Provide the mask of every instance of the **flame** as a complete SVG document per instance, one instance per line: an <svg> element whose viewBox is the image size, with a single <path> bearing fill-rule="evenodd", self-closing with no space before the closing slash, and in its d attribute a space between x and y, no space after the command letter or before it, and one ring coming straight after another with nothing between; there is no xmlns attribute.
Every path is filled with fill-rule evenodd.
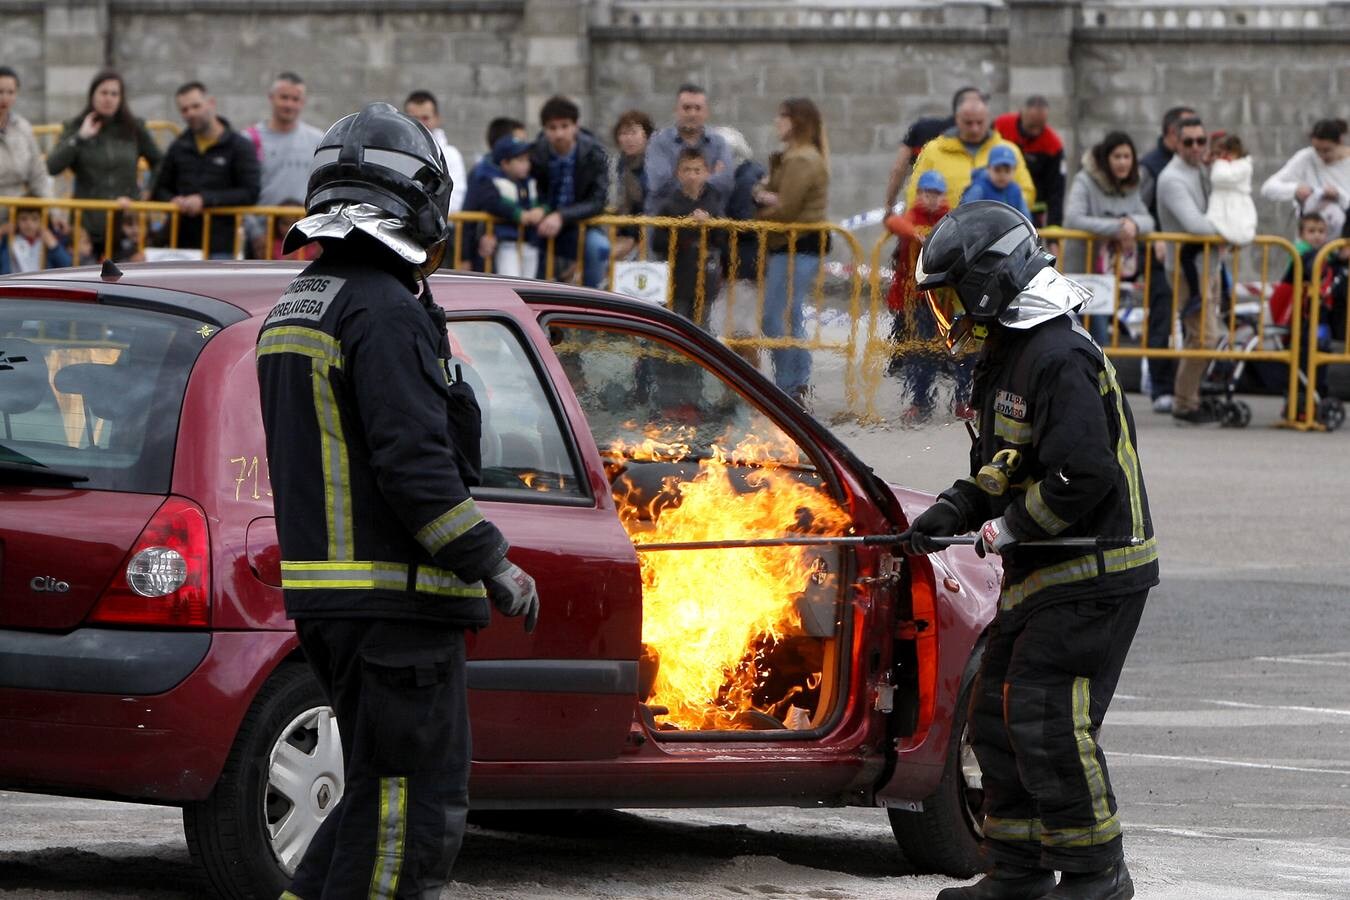
<svg viewBox="0 0 1350 900"><path fill-rule="evenodd" d="M795 600L815 578L820 560L807 547L786 547L639 553L643 591L643 639L647 654L659 660L649 705L668 709L663 721L680 729L742 729L754 727L754 712L787 714L788 701L802 689L796 686L780 697L763 696L770 673L766 657L782 639L801 633L802 620ZM751 435L729 449L714 442L691 473L696 432L689 428L647 429L643 441L615 441L606 453L621 518L634 544L845 533L850 523L847 516L815 482L819 480L789 441L768 441ZM653 496L647 496L622 468L629 461L682 463ZM808 678L807 687L813 688L821 678L817 671Z"/></svg>

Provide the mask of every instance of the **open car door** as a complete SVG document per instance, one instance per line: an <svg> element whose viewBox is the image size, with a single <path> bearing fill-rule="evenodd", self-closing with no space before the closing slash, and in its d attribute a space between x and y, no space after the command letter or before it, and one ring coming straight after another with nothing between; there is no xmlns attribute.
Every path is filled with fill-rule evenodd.
<svg viewBox="0 0 1350 900"><path fill-rule="evenodd" d="M454 356L449 375L471 383L482 412L482 477L473 494L484 515L501 529L511 544L510 558L535 578L542 602L537 630L527 636L519 619L505 619L495 614L492 626L471 637L468 666L474 757L476 761L609 759L619 755L632 727L637 702L641 591L636 558L606 490L597 490L601 462L584 424L571 422L565 382L549 372L558 363L536 344L537 326L500 314L451 314L448 326Z"/></svg>
<svg viewBox="0 0 1350 900"><path fill-rule="evenodd" d="M872 649L880 644L877 600L890 594L876 577L879 552L836 545L684 550L657 549L666 543L789 536L838 536L878 526L879 512L797 417L804 415L765 384L736 380L737 363L681 319L670 331L640 317L560 310L544 315L543 323L595 440L622 525L639 552L644 590L639 698L649 732L660 741L773 741L807 750L807 744L855 753L886 725L876 701L886 674Z"/></svg>

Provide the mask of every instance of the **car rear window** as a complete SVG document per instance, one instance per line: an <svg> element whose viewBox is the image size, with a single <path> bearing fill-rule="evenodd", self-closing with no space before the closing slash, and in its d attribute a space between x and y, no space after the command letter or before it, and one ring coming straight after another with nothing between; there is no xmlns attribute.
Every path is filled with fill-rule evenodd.
<svg viewBox="0 0 1350 900"><path fill-rule="evenodd" d="M7 480L22 479L23 466L43 467L85 476L77 488L145 493L168 493L179 417L189 373L205 342L219 329L192 319L163 313L101 304L4 298L0 292L0 463L6 464Z"/></svg>

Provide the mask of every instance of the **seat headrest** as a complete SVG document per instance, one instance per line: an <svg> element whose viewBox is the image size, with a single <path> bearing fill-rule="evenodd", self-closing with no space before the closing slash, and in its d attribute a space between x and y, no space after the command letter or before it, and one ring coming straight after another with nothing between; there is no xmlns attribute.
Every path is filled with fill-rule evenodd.
<svg viewBox="0 0 1350 900"><path fill-rule="evenodd" d="M0 412L8 414L19 414L28 412L36 408L47 398L52 396L45 356L40 347L27 340L15 338L0 338Z"/></svg>
<svg viewBox="0 0 1350 900"><path fill-rule="evenodd" d="M94 416L107 420L118 420L146 407L150 399L151 385L144 375L123 364L78 363L66 366L57 371L54 382L57 391L81 395Z"/></svg>

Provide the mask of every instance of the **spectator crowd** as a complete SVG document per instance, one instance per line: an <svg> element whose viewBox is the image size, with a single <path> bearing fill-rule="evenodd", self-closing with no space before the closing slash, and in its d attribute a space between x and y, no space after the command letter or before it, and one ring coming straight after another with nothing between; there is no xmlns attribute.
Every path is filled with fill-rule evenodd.
<svg viewBox="0 0 1350 900"><path fill-rule="evenodd" d="M665 123L638 109L625 110L604 133L584 126L576 102L553 96L539 109L537 133L509 116L490 121L481 153L464 153L445 136L436 95L421 88L408 92L402 110L425 125L441 145L454 186L450 210L489 214L495 224L469 223L461 233L465 268L605 285L617 263L647 254L669 259L673 309L710 328L709 308L730 280L763 283L759 321L736 320L736 333L804 339L806 301L816 286L826 250L830 157L825 121L811 98L785 98L774 125L780 146L760 159L737 129L716 126L712 100L705 87L680 84ZM1064 271L1140 280L1150 271L1148 346L1166 346L1179 326L1186 347L1212 346L1220 304L1231 292L1230 251L1140 243L1154 230L1213 237L1238 248L1254 239L1253 166L1239 136L1211 131L1189 105L1168 109L1155 144L1142 153L1128 133L1114 130L1083 152L1074 178L1068 183L1065 142L1051 125L1047 98L1032 95L1019 108L994 117L987 96L973 85L955 92L948 116L917 119L906 130L885 188L885 226L898 237L889 294L897 352L890 367L914 400L906 416L922 421L933 411L933 375L949 362L909 348L932 342L941 313L916 298L910 275L924 238L949 210L978 199L1007 203L1040 224L1089 232L1094 240L1056 244ZM88 262L108 255L116 261L142 258L145 246L202 247L212 257L278 258L288 221L247 215L240 236L234 216L205 216L218 207L304 205L310 163L324 130L304 120L308 86L297 72L282 72L270 83L267 118L239 128L221 113L206 84L189 80L173 96L184 128L163 150L131 107L127 86L118 72L102 71L91 80L86 107L67 122L45 155L16 106L22 81L15 69L0 65L0 196L53 198L57 177L68 172L73 198L115 201L117 214L96 211L73 217L61 208L0 213L0 274ZM1316 122L1305 147L1259 186L1261 196L1287 205L1308 262L1324 241L1345 234L1350 197L1350 155L1344 120ZM1208 420L1198 395L1205 360L1150 359L1152 407L1189 424ZM701 228L585 227L587 221L604 213L668 217L698 223L727 220L804 226L799 231ZM771 350L776 383L805 404L811 395L811 353L798 347ZM139 198L171 203L179 212L173 227L128 209ZM965 415L969 374L957 365L953 411ZM1088 324L1099 343L1111 340L1110 317L1096 316ZM312 259L312 245L291 255Z"/></svg>

